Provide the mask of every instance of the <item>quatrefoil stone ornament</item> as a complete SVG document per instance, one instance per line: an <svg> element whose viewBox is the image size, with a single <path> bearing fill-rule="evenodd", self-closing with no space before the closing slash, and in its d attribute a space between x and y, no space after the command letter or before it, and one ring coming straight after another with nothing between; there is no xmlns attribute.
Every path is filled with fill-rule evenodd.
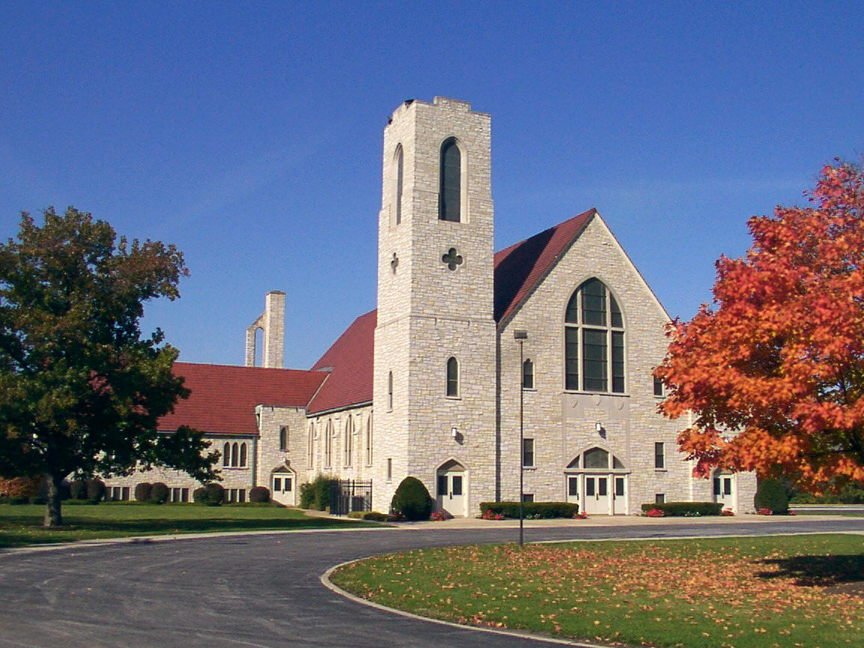
<svg viewBox="0 0 864 648"><path fill-rule="evenodd" d="M442 262L447 264L449 270L454 271L457 267L463 263L463 257L457 254L456 248L450 248L447 253L442 256Z"/></svg>

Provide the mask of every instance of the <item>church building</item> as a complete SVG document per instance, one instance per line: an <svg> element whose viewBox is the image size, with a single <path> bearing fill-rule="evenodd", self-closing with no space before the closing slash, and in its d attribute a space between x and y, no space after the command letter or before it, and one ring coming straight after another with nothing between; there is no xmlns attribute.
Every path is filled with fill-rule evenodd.
<svg viewBox="0 0 864 648"><path fill-rule="evenodd" d="M693 464L677 451L676 436L687 421L669 421L656 411L664 389L651 375L666 353L665 327L670 318L597 211L592 208L496 253L493 249L494 211L491 193L491 116L474 111L467 102L437 97L432 102L406 101L394 111L384 132L381 209L378 218L377 309L359 316L309 370L283 370L285 294L269 292L264 313L247 331L246 367L177 363L175 369L193 393L159 424L167 432L184 423L204 431L221 454L223 484L231 501L244 501L251 486L266 485L276 500L289 505L299 503L298 485L322 473L346 480L371 480L373 509L386 512L397 485L409 474L423 481L439 507L456 516L477 516L482 501L519 500L521 472L526 501L575 501L587 514L639 515L643 503L670 501L719 501L738 513L751 511L756 478L751 474L716 474L711 480L692 477ZM156 471L107 481L113 495L123 500L137 481L163 481L172 488L172 499L184 501L197 484L180 472ZM263 367L254 367L257 330L261 329Z"/></svg>

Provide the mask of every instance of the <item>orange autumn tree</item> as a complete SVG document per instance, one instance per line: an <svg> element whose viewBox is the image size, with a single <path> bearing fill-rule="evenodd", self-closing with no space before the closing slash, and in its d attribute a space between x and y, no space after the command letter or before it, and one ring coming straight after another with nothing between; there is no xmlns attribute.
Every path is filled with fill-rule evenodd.
<svg viewBox="0 0 864 648"><path fill-rule="evenodd" d="M777 207L773 216L752 217L748 224L754 243L743 259L719 258L712 306L703 305L691 322L674 321L669 328L670 344L666 358L654 374L666 384L669 393L660 410L671 418L692 414L692 426L679 433L679 447L697 462L695 473L706 477L714 467L756 471L761 476L783 474L815 492L853 480L864 481L864 172L860 166L839 161L823 168L806 207Z"/></svg>

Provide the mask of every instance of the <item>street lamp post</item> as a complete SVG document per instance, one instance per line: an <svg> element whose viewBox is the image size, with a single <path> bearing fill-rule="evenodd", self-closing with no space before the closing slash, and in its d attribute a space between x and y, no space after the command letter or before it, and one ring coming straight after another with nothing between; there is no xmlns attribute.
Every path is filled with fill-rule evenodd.
<svg viewBox="0 0 864 648"><path fill-rule="evenodd" d="M524 367L524 341L528 339L527 331L523 330L514 330L514 339L519 343L520 357L518 374L519 396L519 447L518 451L519 471L519 544L521 547L524 543L524 462L523 458L524 452L524 379L523 375Z"/></svg>

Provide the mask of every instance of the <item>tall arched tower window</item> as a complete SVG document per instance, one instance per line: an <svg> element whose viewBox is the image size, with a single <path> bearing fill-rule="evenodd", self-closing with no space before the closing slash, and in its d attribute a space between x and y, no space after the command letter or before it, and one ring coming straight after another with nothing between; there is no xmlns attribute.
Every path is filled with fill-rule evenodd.
<svg viewBox="0 0 864 648"><path fill-rule="evenodd" d="M394 204L395 224L397 225L401 223L403 185L404 162L403 149L401 143L396 147L395 160L395 183Z"/></svg>
<svg viewBox="0 0 864 648"><path fill-rule="evenodd" d="M625 392L624 357L624 330L622 313L614 297L604 284L595 277L586 281L573 293L567 307L565 319L565 388L569 390L621 393Z"/></svg>
<svg viewBox="0 0 864 648"><path fill-rule="evenodd" d="M439 215L440 220L461 222L461 174L461 152L455 138L451 138L445 140L441 146L440 159Z"/></svg>

